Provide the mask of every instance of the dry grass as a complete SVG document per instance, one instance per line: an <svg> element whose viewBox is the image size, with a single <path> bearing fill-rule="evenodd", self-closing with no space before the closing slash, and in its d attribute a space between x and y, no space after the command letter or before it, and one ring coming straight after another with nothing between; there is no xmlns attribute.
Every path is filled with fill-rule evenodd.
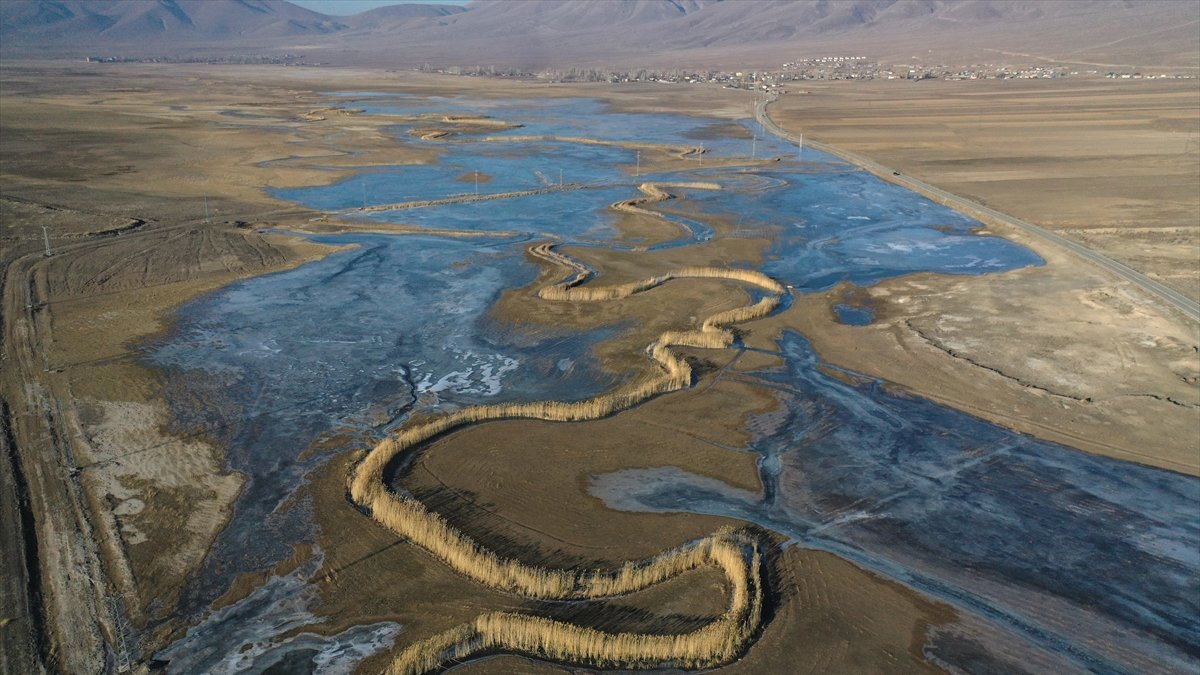
<svg viewBox="0 0 1200 675"><path fill-rule="evenodd" d="M660 184L647 182L640 185L639 189L645 196L622 200L611 204L609 208L617 212L646 217L662 221L669 221L663 214L642 207L642 205L655 203L675 198L662 188L667 187L676 187L707 190L720 190L721 186L715 183L699 182ZM690 234L690 229L684 226L684 230Z"/></svg>
<svg viewBox="0 0 1200 675"><path fill-rule="evenodd" d="M583 188L583 184L573 183L566 184L528 190L499 193L472 194L468 193L440 199L422 200L368 206L346 209L341 213L369 213L408 209L450 204L487 201L559 192L566 190L575 190Z"/></svg>
<svg viewBox="0 0 1200 675"><path fill-rule="evenodd" d="M515 135L513 136L489 136L477 140L488 142L559 142L588 145L619 147L662 152L667 155L679 159L684 159L705 152L704 148L693 146L685 146L666 144L640 143L621 141L602 140L584 137L544 135Z"/></svg>
<svg viewBox="0 0 1200 675"><path fill-rule="evenodd" d="M1195 261L1200 240L1200 146L1195 142L1200 129L1197 80L1115 80L1074 77L1051 80L928 81L918 86L899 86L887 81L806 83L807 96L785 96L771 106L771 115L786 129L867 157L950 192L1055 231L1125 263L1196 298L1200 298L1200 268Z"/></svg>
<svg viewBox="0 0 1200 675"><path fill-rule="evenodd" d="M361 109L349 109L337 107L323 107L308 111L300 117L306 121L325 121L330 117L346 117L360 114L365 111Z"/></svg>
<svg viewBox="0 0 1200 675"><path fill-rule="evenodd" d="M573 271L572 276L560 282L540 289L538 295L541 299L557 301L582 302L606 301L620 299L654 288L673 279L698 278L726 279L743 282L774 294L782 294L785 289L781 284L765 274L754 270L697 266L687 266L656 276L623 284L601 287L581 287L592 275L591 271L584 265L554 250L554 244L540 244L530 248L529 253L535 257ZM748 319L733 319L727 322L723 319L714 323L734 323ZM749 307L734 311L750 310ZM710 317L708 324L716 317Z"/></svg>
<svg viewBox="0 0 1200 675"><path fill-rule="evenodd" d="M740 653L761 623L762 602L761 555L757 541L748 535L722 531L642 561L631 561L613 570L543 569L501 556L479 545L415 499L388 491L383 480L386 467L434 438L459 427L491 420L520 418L568 422L594 420L614 414L660 394L690 387L693 375L690 364L670 347L726 348L735 340L729 325L765 316L778 306L783 287L768 276L750 270L689 266L652 279L605 288L581 288L592 272L581 263L553 250L552 244L531 247L530 254L575 273L567 280L540 290L542 299L587 302L621 299L677 278L715 278L737 280L773 293L758 303L709 316L696 331L665 331L646 350L661 368L657 374L588 400L570 403L553 401L475 406L412 423L375 446L353 470L349 493L355 503L369 510L376 521L439 559L455 571L491 589L544 600L594 600L629 594L658 584L700 567L711 567L722 571L731 595L725 613L696 631L679 635L608 633L546 618L503 612L489 613L408 647L396 656L388 673L424 673L452 661L491 651L504 651L561 661L628 668L666 666L694 668L726 664ZM642 186L649 198L665 198L666 193L651 186Z"/></svg>
<svg viewBox="0 0 1200 675"><path fill-rule="evenodd" d="M736 657L761 622L762 590L757 571L762 561L753 540L728 533L718 533L690 549L685 561L713 565L722 569L731 585L731 603L721 617L703 628L680 635L662 635L627 633L613 634L540 617L504 612L483 614L474 620L410 646L397 655L387 672L393 675L407 675L427 672L453 660L460 660L487 651L515 652L558 661L581 662L601 667L635 668L663 664L676 667L695 668L725 663Z"/></svg>
<svg viewBox="0 0 1200 675"><path fill-rule="evenodd" d="M515 124L485 116L473 115L464 116L454 115L444 115L439 118L442 123L498 128L517 128L522 125Z"/></svg>

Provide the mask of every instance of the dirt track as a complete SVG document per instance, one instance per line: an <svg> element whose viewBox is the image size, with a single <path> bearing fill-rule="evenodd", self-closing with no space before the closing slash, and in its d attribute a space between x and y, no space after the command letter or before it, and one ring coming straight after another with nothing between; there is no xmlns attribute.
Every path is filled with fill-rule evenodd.
<svg viewBox="0 0 1200 675"><path fill-rule="evenodd" d="M59 400L70 389L67 380L56 375L63 365L50 352L56 340L49 337L56 302L175 284L206 272L193 265L166 263L164 242L171 242L200 261L210 258L203 248L222 237L221 229L202 222L185 222L122 235L118 241L99 233L79 242L57 245L51 258L34 251L8 263L3 285L5 326L3 349L6 371L19 376L5 379L5 384L45 382L19 396L10 386L4 395L11 409L6 411L6 438L42 438L45 442L24 446L19 458L21 472L13 474L27 485L16 493L23 498L18 518L25 525L17 539L37 548L28 560L4 558L12 584L24 581L28 595L43 596L49 620L44 656L68 672L89 672L99 663L121 667L126 613L137 613L138 600L127 574L112 571L126 568L112 523L96 517L85 482L90 472L104 468L90 463L74 441L78 434L71 407L64 407ZM288 256L267 256L261 242L256 246L245 236L227 242L239 241L255 267L266 270L288 263ZM64 260L77 272L92 252L117 247L122 255L102 254L94 259L107 262L90 274L60 276ZM27 610L5 630L37 629L40 613ZM32 559L40 568L36 577L19 572ZM37 520L35 537L28 531L29 518ZM257 215L292 214L295 210L278 210ZM139 262L139 256L156 256L155 263Z"/></svg>

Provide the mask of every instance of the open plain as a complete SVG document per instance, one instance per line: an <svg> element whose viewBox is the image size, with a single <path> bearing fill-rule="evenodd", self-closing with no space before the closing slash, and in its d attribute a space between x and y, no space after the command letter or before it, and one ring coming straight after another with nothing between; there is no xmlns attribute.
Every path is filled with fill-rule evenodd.
<svg viewBox="0 0 1200 675"><path fill-rule="evenodd" d="M1195 80L1093 79L947 81L802 83L803 93L785 97L772 106L772 114L786 128L867 157L961 196L1059 232L1174 287L1195 299L1200 298L1200 274L1194 254L1200 246L1200 197L1195 189L1200 179L1200 121L1195 114L1200 87Z"/></svg>
<svg viewBox="0 0 1200 675"><path fill-rule="evenodd" d="M1195 579L1195 524L1186 522L1200 472L1197 326L1135 287L1037 238L960 216L825 156L758 138L749 158L751 96L730 90L526 83L377 71L298 68L4 63L1 123L6 471L5 522L24 554L1 558L27 606L4 606L5 667L39 660L65 672L158 668L173 672L221 671L239 664L306 672L320 659L363 672L417 672L462 656L464 672L564 672L595 667L722 666L729 672L923 672L942 669L1175 671L1200 651L1186 590L1171 597L1168 579ZM1058 229L1196 297L1197 145L1191 145L1195 84L986 84L1011 110L985 117L967 104L986 94L970 82L816 88L772 104L778 122L1036 223ZM652 580L601 590L542 570L620 570L627 561L710 547L724 552ZM715 626L733 629L720 648L665 656L636 635L678 644ZM550 621L599 653L559 646ZM1129 578L1150 575L1168 590L1152 593ZM519 580L527 576L565 585L551 593ZM433 523L438 536L422 540L410 523ZM1027 547L1029 565L1010 564L1015 547Z"/></svg>

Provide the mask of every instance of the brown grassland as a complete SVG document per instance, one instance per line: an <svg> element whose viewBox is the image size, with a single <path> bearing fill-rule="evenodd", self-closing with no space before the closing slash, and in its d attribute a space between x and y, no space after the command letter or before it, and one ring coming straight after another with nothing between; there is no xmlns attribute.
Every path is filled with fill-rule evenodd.
<svg viewBox="0 0 1200 675"><path fill-rule="evenodd" d="M1027 234L998 226L988 233L1016 240L1041 255L1048 264L987 278L938 278L922 275L887 281L857 294L881 319L862 329L804 318L803 329L823 358L902 385L931 398L1020 431L1106 455L1200 475L1196 417L1200 402L1199 327L1129 284ZM847 87L837 83L813 84L772 104L772 117L790 131L865 155L939 187L1064 234L1196 298L1200 290L1200 155L1197 81L1090 80L876 83ZM830 306L851 289L801 298L796 307Z"/></svg>
<svg viewBox="0 0 1200 675"><path fill-rule="evenodd" d="M786 128L866 156L953 193L1054 230L1171 285L1195 299L1200 298L1200 267L1196 263L1200 242L1200 119L1200 80L1125 80L1072 78L1067 80L874 82L866 83L802 83L806 94L785 96L772 106L772 116Z"/></svg>

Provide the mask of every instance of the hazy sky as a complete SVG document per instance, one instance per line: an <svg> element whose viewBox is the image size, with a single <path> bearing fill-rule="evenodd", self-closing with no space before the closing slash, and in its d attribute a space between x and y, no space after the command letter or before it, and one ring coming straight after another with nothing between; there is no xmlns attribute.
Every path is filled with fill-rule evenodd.
<svg viewBox="0 0 1200 675"><path fill-rule="evenodd" d="M399 4L452 4L461 5L466 4L468 0L290 0L295 4L311 10L330 15L349 15L383 6Z"/></svg>

